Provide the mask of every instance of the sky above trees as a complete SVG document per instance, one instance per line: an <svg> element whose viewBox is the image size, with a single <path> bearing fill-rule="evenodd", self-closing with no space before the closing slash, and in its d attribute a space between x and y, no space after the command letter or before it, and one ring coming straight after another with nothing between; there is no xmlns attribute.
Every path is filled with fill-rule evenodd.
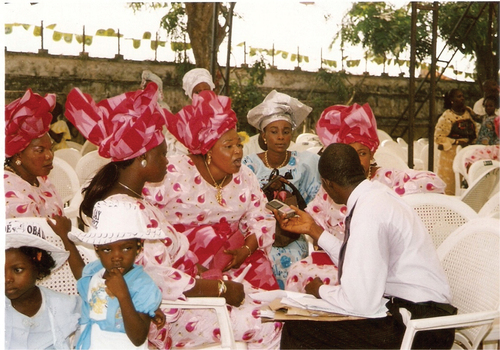
<svg viewBox="0 0 500 350"><path fill-rule="evenodd" d="M311 3L286 0L256 1L245 0L236 2L235 11L239 16L233 20L231 65L251 64L262 54L268 64L273 64L280 69L294 69L298 64L304 70L315 71L321 67L340 71L342 67L342 53L345 58L344 69L353 74L360 74L366 70L375 75L382 73L383 65L367 64L363 61L363 50L358 47L347 47L341 53L339 41L329 48L336 33L340 28L343 15L349 10L352 2L336 0L322 0ZM120 52L126 59L143 60L151 60L155 59L155 51L151 49L151 41L155 39L158 31L160 44L156 53L156 58L161 61L174 61L175 55L170 49L163 30L159 28L160 19L166 13L166 9L144 10L135 13L122 1L88 1L82 2L47 0L34 4L14 2L2 5L3 20L5 24L26 24L11 26L9 34L4 34L3 41L10 51L37 52L41 45L40 37L36 35L41 19L45 23L44 47L52 54L62 54L77 55L82 51L82 44L76 35L81 36L85 24L86 35L93 37L91 45L85 49L91 56L102 57L113 57L117 52L118 41L115 34L118 29L123 37L120 41ZM454 65L465 72L471 72L474 66L467 61L458 58ZM407 71L407 67L388 66L386 70L392 75L396 75L401 71ZM223 43L220 48L219 62L225 65L227 44ZM272 49L274 44L275 50L281 53L273 58L265 53ZM297 63L297 54L305 57L301 63ZM321 63L321 58L328 61L331 67ZM95 35L99 29L103 35ZM46 28L53 24L57 25L52 28ZM404 2L395 3L401 6ZM250 52L258 55L250 56ZM144 33L150 33L150 38Z"/></svg>

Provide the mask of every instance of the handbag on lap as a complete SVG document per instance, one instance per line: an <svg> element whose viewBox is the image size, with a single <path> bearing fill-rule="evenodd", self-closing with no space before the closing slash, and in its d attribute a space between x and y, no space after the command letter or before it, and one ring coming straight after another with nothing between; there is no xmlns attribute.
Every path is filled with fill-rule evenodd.
<svg viewBox="0 0 500 350"><path fill-rule="evenodd" d="M278 199L288 205L293 205L304 211L306 203L302 196L296 187L290 182L288 180L293 178L288 171L284 176L279 175L279 170L274 168L269 177L267 184L262 187L262 189L268 200ZM277 221L276 225L275 238L273 245L275 247L285 247L299 238L300 238L300 234L293 233L282 229ZM278 185L280 181L282 185Z"/></svg>

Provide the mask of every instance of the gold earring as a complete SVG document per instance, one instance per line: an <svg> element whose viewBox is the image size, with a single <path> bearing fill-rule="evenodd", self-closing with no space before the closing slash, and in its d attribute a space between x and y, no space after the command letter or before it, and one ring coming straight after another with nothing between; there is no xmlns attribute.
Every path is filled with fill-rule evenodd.
<svg viewBox="0 0 500 350"><path fill-rule="evenodd" d="M144 169L147 165L147 161L148 160L144 159L141 161L141 165Z"/></svg>
<svg viewBox="0 0 500 350"><path fill-rule="evenodd" d="M17 159L16 159L15 163L18 167L19 166L23 163L22 162L19 158Z"/></svg>
<svg viewBox="0 0 500 350"><path fill-rule="evenodd" d="M263 139L265 145L266 143L267 145L267 140Z"/></svg>
<svg viewBox="0 0 500 350"><path fill-rule="evenodd" d="M207 153L207 165L210 165L211 163L211 155Z"/></svg>

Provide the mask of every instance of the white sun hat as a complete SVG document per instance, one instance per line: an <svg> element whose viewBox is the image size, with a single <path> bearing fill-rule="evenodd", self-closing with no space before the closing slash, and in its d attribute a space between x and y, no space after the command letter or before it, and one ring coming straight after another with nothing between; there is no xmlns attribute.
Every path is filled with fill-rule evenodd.
<svg viewBox="0 0 500 350"><path fill-rule="evenodd" d="M51 255L55 262L55 267L51 270L54 271L63 265L69 256L69 252L62 249L47 241L49 236L57 236L49 225L46 218L34 217L23 217L21 218L12 218L6 219L5 226L5 231L6 235L5 242L5 249L18 248L23 246L34 247L45 250Z"/></svg>
<svg viewBox="0 0 500 350"><path fill-rule="evenodd" d="M80 242L97 245L107 244L122 240L133 239L144 239L153 240L166 238L166 234L158 227L148 227L143 210L143 206L138 202L109 199L99 201L94 205L91 226L88 232L81 232L76 231L69 234L69 238L75 242Z"/></svg>

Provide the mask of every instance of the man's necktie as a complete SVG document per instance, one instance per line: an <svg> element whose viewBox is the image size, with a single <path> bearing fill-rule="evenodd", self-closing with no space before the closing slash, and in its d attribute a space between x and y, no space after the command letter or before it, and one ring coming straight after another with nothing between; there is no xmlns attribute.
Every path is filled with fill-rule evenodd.
<svg viewBox="0 0 500 350"><path fill-rule="evenodd" d="M345 219L344 240L340 249L339 255L338 266L338 277L339 285L341 279L344 260L347 243L350 235L350 224L352 216L355 206L353 206L353 207L349 214Z"/></svg>

